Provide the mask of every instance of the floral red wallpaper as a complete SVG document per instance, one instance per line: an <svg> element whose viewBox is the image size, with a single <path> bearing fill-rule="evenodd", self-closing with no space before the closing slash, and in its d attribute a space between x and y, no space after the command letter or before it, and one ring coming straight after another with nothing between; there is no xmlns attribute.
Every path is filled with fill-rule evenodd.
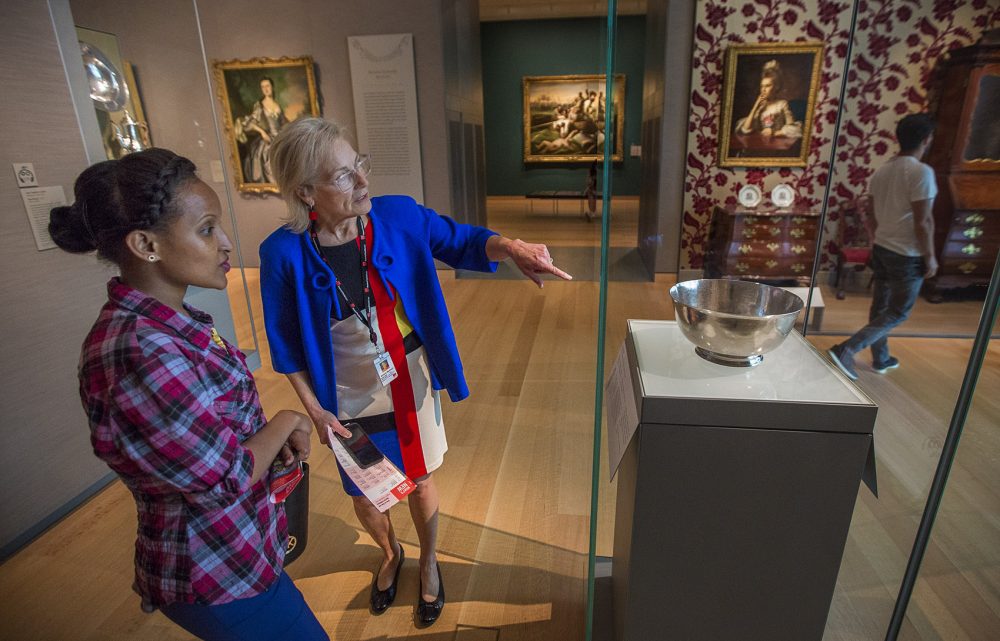
<svg viewBox="0 0 1000 641"><path fill-rule="evenodd" d="M852 0L712 0L698 3L695 30L686 181L681 243L680 269L701 269L711 209L717 203L734 203L741 186L754 183L767 192L778 182L789 183L798 193L799 201L818 208L829 174L829 158L846 53ZM829 267L829 247L836 237L839 205L864 193L871 173L895 153L894 126L901 115L926 109L927 93L934 62L947 50L974 43L985 30L1000 26L1000 0L859 0L858 17L830 197L823 262ZM731 44L765 42L821 41L825 43L823 69L817 97L812 141L806 168L721 168L717 165L719 124L725 48Z"/></svg>

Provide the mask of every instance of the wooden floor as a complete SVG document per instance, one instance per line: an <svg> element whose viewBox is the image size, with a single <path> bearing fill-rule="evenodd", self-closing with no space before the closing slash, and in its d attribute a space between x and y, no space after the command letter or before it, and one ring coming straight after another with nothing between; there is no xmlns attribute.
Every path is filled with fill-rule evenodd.
<svg viewBox="0 0 1000 641"><path fill-rule="evenodd" d="M971 298L934 304L929 302L921 296L917 300L907 321L898 327L894 334L901 336L921 336L974 337L977 330L984 301ZM867 323L872 290L862 287L853 287L841 301L836 299L836 289L824 283L820 288L825 307L820 334L851 334ZM1000 334L1000 319L998 319L994 336Z"/></svg>
<svg viewBox="0 0 1000 641"><path fill-rule="evenodd" d="M602 227L600 217L590 220L582 216L577 200L556 200L534 199L533 211L528 205L531 201L519 196L499 197L495 196L488 199L488 226L511 238L542 239L549 245L567 247L599 247ZM610 230L609 243L611 247L635 247L637 239L638 207L638 197L614 197L611 202ZM597 200L597 211L600 216L602 200Z"/></svg>
<svg viewBox="0 0 1000 641"><path fill-rule="evenodd" d="M439 549L448 599L441 621L426 631L412 625L417 588L416 562L406 561L396 604L381 618L368 615L367 596L378 552L356 521L330 456L317 443L312 460L310 529L307 550L288 570L334 639L574 640L583 638L586 584L599 285L592 282L548 282L541 292L524 281L455 280L449 272L440 273L472 391L469 400L444 406L450 446L446 464L436 473L442 496ZM862 366L860 386L881 405L876 429L880 499L861 487L824 641L882 640L972 342L954 339L898 339L892 347L904 366L882 377ZM0 567L0 639L157 641L189 638L159 614L143 615L131 590L134 502L117 481ZM901 638L914 641L996 641L1000 632L1000 345L990 350L935 533ZM666 292L673 280L666 276L653 283L612 283L608 295L608 365L622 342L626 318L671 319ZM265 349L263 366L255 374L266 412L298 405L286 380L272 373ZM614 489L601 470L598 554L611 555ZM394 510L396 526L411 559L417 558L416 537L404 507ZM258 332L263 337L255 270L247 270ZM246 312L236 320L244 347L250 336ZM235 281L230 291L239 310L243 291ZM813 342L823 349L837 339L817 336Z"/></svg>

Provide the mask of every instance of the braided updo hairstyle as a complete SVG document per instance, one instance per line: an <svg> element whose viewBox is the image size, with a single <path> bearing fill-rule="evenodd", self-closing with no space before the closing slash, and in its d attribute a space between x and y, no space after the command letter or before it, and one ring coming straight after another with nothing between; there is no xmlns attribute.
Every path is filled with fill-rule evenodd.
<svg viewBox="0 0 1000 641"><path fill-rule="evenodd" d="M179 187L196 178L195 165L188 159L162 148L152 148L127 155L120 159L100 162L84 170L74 184L74 205L57 207L51 210L48 230L55 243L63 250L74 253L97 251L98 256L120 266L126 255L125 237L134 230L163 230L175 213L172 203Z"/></svg>

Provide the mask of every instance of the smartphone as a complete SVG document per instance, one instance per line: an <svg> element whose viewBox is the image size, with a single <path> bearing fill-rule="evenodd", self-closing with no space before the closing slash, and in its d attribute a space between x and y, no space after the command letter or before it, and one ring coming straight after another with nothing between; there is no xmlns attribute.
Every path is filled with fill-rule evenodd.
<svg viewBox="0 0 1000 641"><path fill-rule="evenodd" d="M351 437L345 437L334 433L347 450L353 460L363 469L371 467L384 459L384 455L375 445L360 425L356 423L350 422L342 425L351 432Z"/></svg>

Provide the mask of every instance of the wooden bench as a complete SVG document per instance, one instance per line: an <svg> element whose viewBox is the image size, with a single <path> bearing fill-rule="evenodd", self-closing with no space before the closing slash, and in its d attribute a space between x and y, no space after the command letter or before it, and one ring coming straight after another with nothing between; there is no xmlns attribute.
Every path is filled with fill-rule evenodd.
<svg viewBox="0 0 1000 641"><path fill-rule="evenodd" d="M529 209L532 214L534 213L533 208L535 200L542 199L547 199L551 201L552 205L552 215L558 215L558 202L561 200L578 200L580 205L579 214L582 216L584 212L584 203L587 198L583 191L559 190L551 190L549 191L537 191L529 193L525 196L529 201ZM602 193L596 194L597 199L602 199Z"/></svg>

